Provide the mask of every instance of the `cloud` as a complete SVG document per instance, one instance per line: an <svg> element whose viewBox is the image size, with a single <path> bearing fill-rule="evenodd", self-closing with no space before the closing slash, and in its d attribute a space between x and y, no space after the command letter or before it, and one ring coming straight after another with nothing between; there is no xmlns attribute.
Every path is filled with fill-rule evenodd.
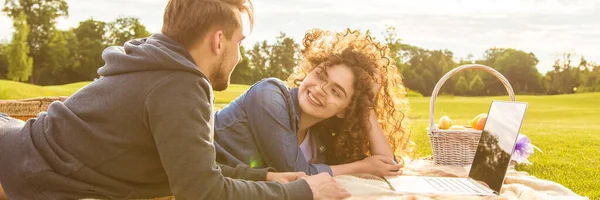
<svg viewBox="0 0 600 200"><path fill-rule="evenodd" d="M263 12L275 12L279 13L284 12L289 13L290 11L301 12L312 11L310 12L320 11L330 13L345 13L362 15L367 14L384 14L388 15L401 14L452 15L474 14L477 15L481 14L490 15L525 14L542 13L569 14L594 11L598 4L592 0L567 1L547 0L506 0L502 1L490 0L462 0L440 1L425 0L421 1L403 0L381 0L375 1L353 0L332 0L326 1L304 0L298 0L294 1L293 5L288 1L264 0L255 2L260 5L266 5Z"/></svg>
<svg viewBox="0 0 600 200"><path fill-rule="evenodd" d="M6 14L2 12L1 14L0 12L0 42L6 42L10 37L10 36L14 30L13 27L12 20L5 15Z"/></svg>
<svg viewBox="0 0 600 200"><path fill-rule="evenodd" d="M481 56L485 50L491 47L511 47L534 53L540 61L538 68L544 71L549 70L556 56L570 49L592 61L600 62L600 56L597 52L600 45L600 8L600 2L593 0L451 0L444 1L380 0L371 1L357 0L330 0L326 1L316 0L254 0L256 14L256 25L254 31L243 44L250 48L256 41L268 40L273 41L281 30L299 42L307 29L314 28L321 28L339 31L348 28L371 30L377 38L383 39L380 33L384 31L384 24L397 26L398 35L406 43L430 49L448 49L453 51L458 59L472 53L476 58ZM58 28L64 29L77 26L79 22L92 17L97 20L112 21L120 16L138 16L151 32L159 32L162 25L162 16L167 0L67 0L70 6L70 18L59 20ZM10 38L12 22L5 17L0 16L0 38Z"/></svg>
<svg viewBox="0 0 600 200"><path fill-rule="evenodd" d="M365 30L369 29L380 38L385 24L397 26L398 35L407 43L431 49L448 49L453 51L457 57L464 57L471 52L477 57L482 55L485 50L491 47L509 47L535 53L540 61L539 69L543 72L548 71L557 55L569 49L573 49L591 60L600 60L600 56L596 52L600 43L600 21L594 19L600 18L600 7L598 3L589 0L571 1L520 1L513 0L507 1L374 1L367 3L363 1L332 0L319 4L306 5L308 1L302 1L299 6L291 7L275 1L268 1L269 4L257 18L257 30L264 32L275 32L263 30L279 27L289 21L295 21L295 27L286 27L285 31L300 41L305 30L315 27L321 27L336 30L340 30L347 27ZM257 40L269 39L262 36L253 35L250 40Z"/></svg>

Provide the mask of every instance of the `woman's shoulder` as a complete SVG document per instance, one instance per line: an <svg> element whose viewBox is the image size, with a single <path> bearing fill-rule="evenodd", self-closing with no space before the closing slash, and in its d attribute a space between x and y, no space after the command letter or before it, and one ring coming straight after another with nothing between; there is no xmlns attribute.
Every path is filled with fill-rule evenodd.
<svg viewBox="0 0 600 200"><path fill-rule="evenodd" d="M252 86L250 87L255 88L271 88L275 89L278 88L282 88L288 90L289 90L285 84L281 79L275 78L265 78L257 82Z"/></svg>
<svg viewBox="0 0 600 200"><path fill-rule="evenodd" d="M266 112L270 114L275 115L277 119L284 119L291 116L291 112L293 109L293 102L290 88L287 87L281 79L273 78L265 78L253 85L246 93L242 104L247 113L257 114Z"/></svg>
<svg viewBox="0 0 600 200"><path fill-rule="evenodd" d="M251 86L248 92L251 95L257 95L264 96L262 95L275 96L289 96L290 90L291 89L287 87L283 81L277 78L265 78ZM276 94L281 94L279 95Z"/></svg>

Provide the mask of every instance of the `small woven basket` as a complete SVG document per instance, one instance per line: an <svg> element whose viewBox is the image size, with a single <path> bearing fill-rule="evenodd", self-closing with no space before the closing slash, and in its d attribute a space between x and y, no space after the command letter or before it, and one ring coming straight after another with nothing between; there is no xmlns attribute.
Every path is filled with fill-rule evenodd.
<svg viewBox="0 0 600 200"><path fill-rule="evenodd" d="M430 124L427 130L431 145L434 163L437 165L468 165L472 164L482 131L469 128L462 130L442 130L437 127L434 121L435 101L442 86L448 79L458 72L469 69L480 70L485 71L490 73L500 80L507 90L511 100L515 102L515 97L513 89L509 82L502 74L490 67L478 64L466 64L453 69L444 75L437 83L432 93L430 101Z"/></svg>
<svg viewBox="0 0 600 200"><path fill-rule="evenodd" d="M11 117L25 121L31 118L36 118L39 113L47 111L48 107L52 102L57 101L64 101L68 97L41 97L39 98L34 98L18 100L0 100L0 112L7 114Z"/></svg>

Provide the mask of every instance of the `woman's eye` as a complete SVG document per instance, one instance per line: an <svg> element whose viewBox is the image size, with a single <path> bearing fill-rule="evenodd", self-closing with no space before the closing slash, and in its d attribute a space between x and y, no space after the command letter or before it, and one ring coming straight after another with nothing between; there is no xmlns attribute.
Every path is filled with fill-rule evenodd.
<svg viewBox="0 0 600 200"><path fill-rule="evenodd" d="M335 96L340 97L342 96L337 92L337 91L333 89L332 92Z"/></svg>

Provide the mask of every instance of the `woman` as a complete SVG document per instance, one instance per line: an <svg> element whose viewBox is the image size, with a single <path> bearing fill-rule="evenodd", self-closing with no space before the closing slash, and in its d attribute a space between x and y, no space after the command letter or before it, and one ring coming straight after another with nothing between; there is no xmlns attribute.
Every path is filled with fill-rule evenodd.
<svg viewBox="0 0 600 200"><path fill-rule="evenodd" d="M395 155L406 153L409 141L408 129L404 124L404 115L401 110L407 107L404 98L405 90L395 67L390 61L388 49L368 36L355 31L348 30L343 33L333 33L315 29L307 32L305 37L299 65L288 79L288 85L277 79L267 79L260 81L222 110L215 114L215 143L217 150L217 161L229 165L248 164L254 167L271 167L278 171L300 171L310 175L325 172L335 175L366 173L381 176L399 175L401 166L395 164Z"/></svg>

